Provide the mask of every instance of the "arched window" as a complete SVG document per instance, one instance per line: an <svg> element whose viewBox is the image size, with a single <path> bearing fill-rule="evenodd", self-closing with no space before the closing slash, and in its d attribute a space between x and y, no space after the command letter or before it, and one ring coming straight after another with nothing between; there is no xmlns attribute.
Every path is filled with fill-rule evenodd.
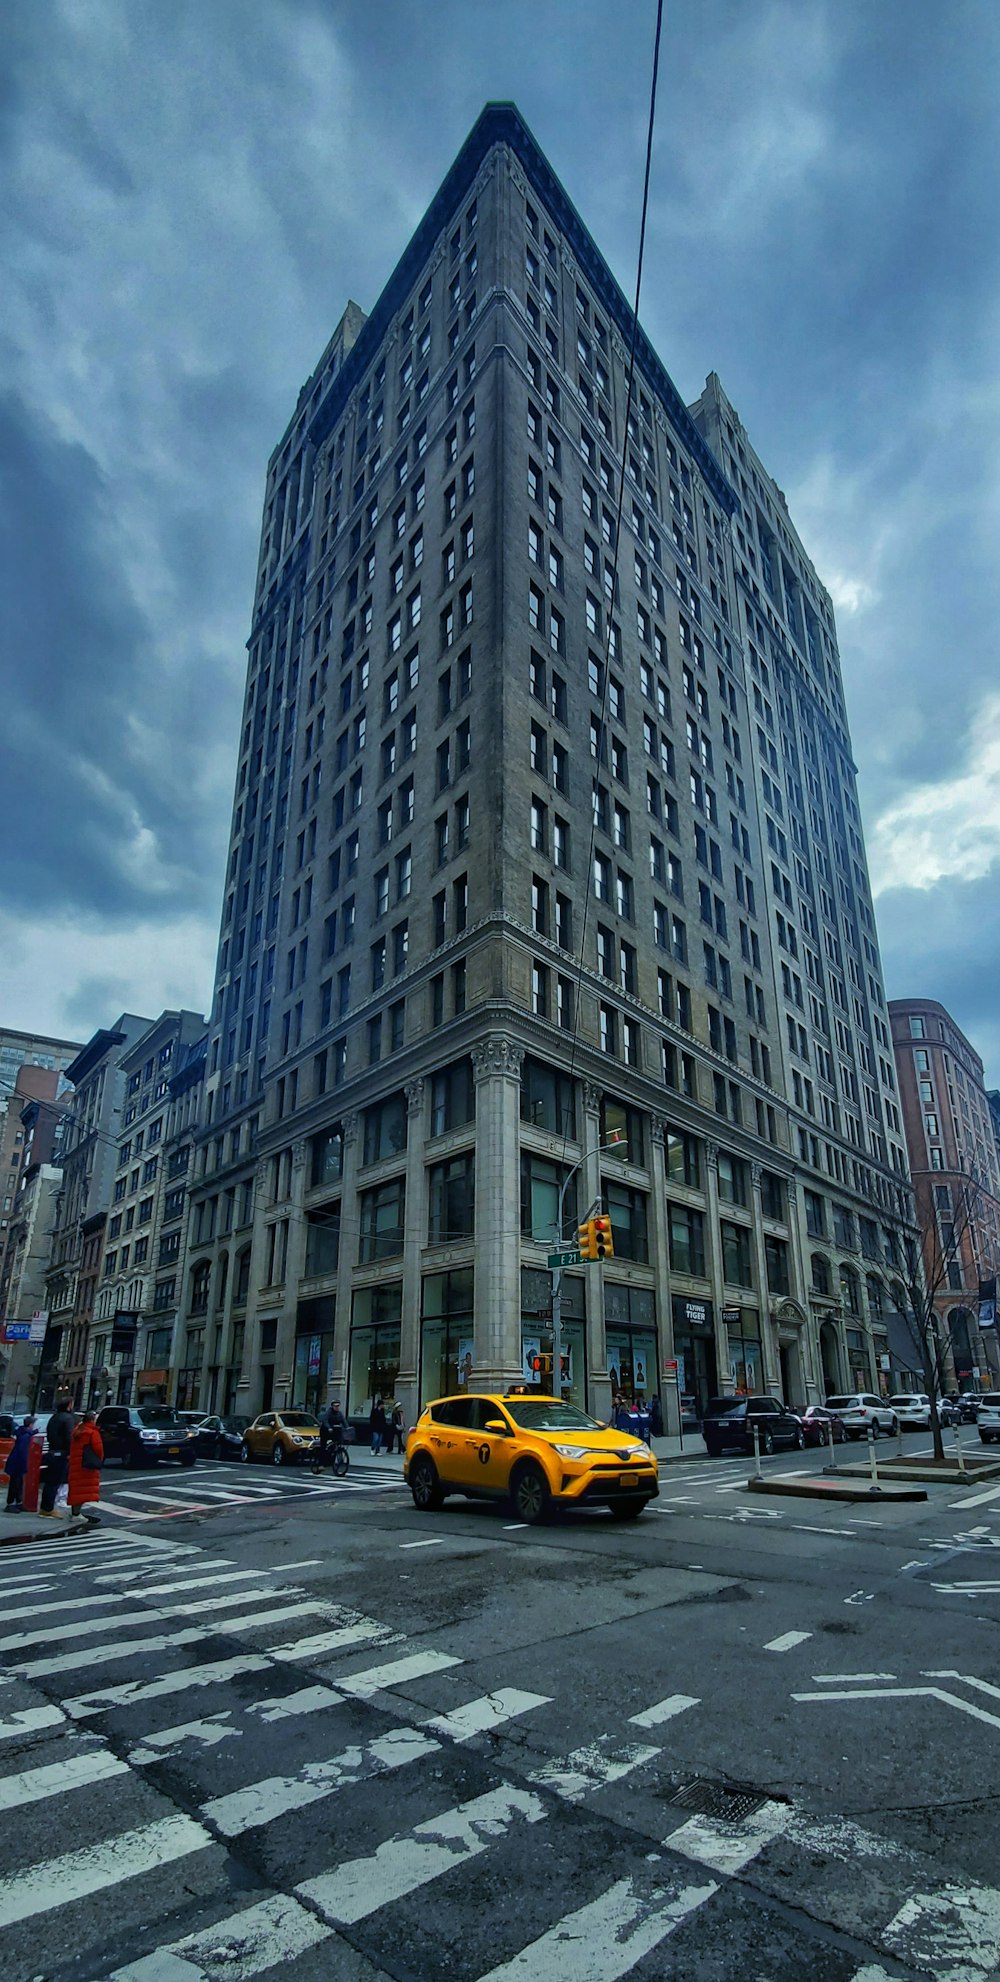
<svg viewBox="0 0 1000 1982"><path fill-rule="evenodd" d="M251 1248L248 1246L239 1253L236 1264L236 1275L233 1300L234 1306L245 1307L247 1300L250 1282Z"/></svg>
<svg viewBox="0 0 1000 1982"><path fill-rule="evenodd" d="M825 1296L829 1296L831 1291L830 1267L827 1258L823 1254L813 1253L810 1260L811 1286L813 1292Z"/></svg>
<svg viewBox="0 0 1000 1982"><path fill-rule="evenodd" d="M193 1316L207 1314L211 1273L211 1263L208 1259L196 1263L192 1269L189 1313Z"/></svg>
<svg viewBox="0 0 1000 1982"><path fill-rule="evenodd" d="M853 1316L860 1316L861 1310L859 1287L857 1277L851 1269L841 1266L839 1274L842 1301L846 1311Z"/></svg>

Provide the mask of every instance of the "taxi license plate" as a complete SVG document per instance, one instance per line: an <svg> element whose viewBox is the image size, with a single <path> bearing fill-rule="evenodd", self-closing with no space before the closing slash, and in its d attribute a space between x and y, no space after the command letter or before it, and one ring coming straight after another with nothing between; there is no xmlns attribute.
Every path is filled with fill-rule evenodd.
<svg viewBox="0 0 1000 1982"><path fill-rule="evenodd" d="M619 1488L626 1489L630 1488L634 1481L635 1475L631 1474L621 1474L618 1482Z"/></svg>

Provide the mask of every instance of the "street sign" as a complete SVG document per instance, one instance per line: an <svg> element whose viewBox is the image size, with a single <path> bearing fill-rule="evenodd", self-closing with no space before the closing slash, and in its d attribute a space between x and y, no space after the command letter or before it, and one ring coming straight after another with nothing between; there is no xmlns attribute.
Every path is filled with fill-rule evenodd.
<svg viewBox="0 0 1000 1982"><path fill-rule="evenodd" d="M8 1322L4 1330L5 1338L8 1342L30 1340L31 1330L31 1324L27 1322L21 1323L17 1322L13 1323Z"/></svg>
<svg viewBox="0 0 1000 1982"><path fill-rule="evenodd" d="M579 1264L582 1257L578 1248L568 1250L548 1255L547 1263L550 1270Z"/></svg>
<svg viewBox="0 0 1000 1982"><path fill-rule="evenodd" d="M678 1363L677 1359L665 1358L663 1362L663 1375L666 1380L676 1382L678 1381Z"/></svg>

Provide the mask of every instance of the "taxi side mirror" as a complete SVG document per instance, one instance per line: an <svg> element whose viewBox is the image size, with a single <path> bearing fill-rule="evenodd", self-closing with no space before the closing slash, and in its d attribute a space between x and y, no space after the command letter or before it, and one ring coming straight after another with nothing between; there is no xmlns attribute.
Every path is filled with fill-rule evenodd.
<svg viewBox="0 0 1000 1982"><path fill-rule="evenodd" d="M511 1435L509 1428L503 1421L493 1420L486 1423L484 1428L486 1433L503 1436L507 1436Z"/></svg>

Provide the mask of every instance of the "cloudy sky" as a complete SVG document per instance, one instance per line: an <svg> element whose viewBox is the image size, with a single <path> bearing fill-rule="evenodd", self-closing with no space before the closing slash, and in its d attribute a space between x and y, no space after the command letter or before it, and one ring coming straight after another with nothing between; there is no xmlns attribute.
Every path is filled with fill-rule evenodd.
<svg viewBox="0 0 1000 1982"><path fill-rule="evenodd" d="M633 290L655 0L166 0L0 0L0 669L0 774L6 798L0 874L0 1023L84 1037L120 1011L209 1004L265 463L348 296L369 308L485 100L514 98L626 290ZM716 368L834 595L889 994L930 994L948 1005L999 1081L1000 871L1000 367L1000 5L976 0L667 0L642 318L682 393L691 400Z"/></svg>

